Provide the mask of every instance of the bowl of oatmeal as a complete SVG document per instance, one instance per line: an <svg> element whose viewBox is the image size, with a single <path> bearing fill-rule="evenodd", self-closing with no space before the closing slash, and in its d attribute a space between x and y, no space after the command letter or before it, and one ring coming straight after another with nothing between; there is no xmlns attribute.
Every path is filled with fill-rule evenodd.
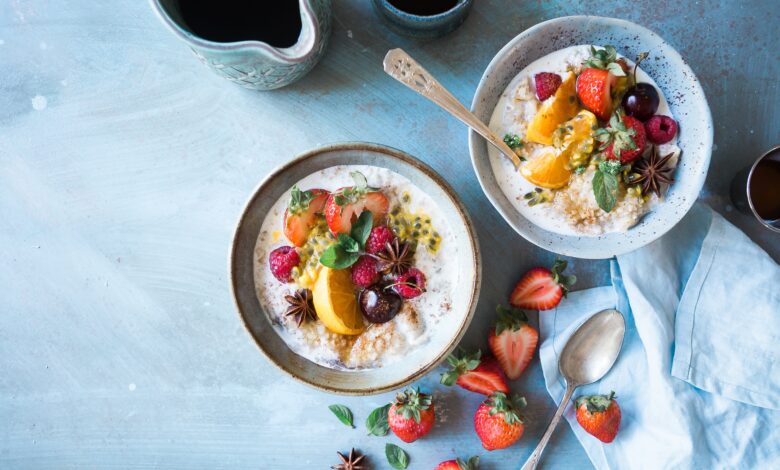
<svg viewBox="0 0 780 470"><path fill-rule="evenodd" d="M480 255L471 221L453 190L429 167L403 152L373 143L332 144L303 154L269 174L248 201L236 230L230 257L231 286L240 316L252 338L271 362L296 379L326 391L351 394L372 394L402 387L432 369L450 353L464 333L474 313L480 280Z"/></svg>
<svg viewBox="0 0 780 470"><path fill-rule="evenodd" d="M493 59L479 83L471 109L513 148L522 161L518 168L473 132L468 135L472 162L484 192L508 223L526 239L549 251L582 258L607 258L634 250L660 237L685 215L701 191L709 165L713 135L712 119L702 88L690 68L668 43L651 31L630 22L609 18L579 16L554 19L529 28L507 44Z"/></svg>

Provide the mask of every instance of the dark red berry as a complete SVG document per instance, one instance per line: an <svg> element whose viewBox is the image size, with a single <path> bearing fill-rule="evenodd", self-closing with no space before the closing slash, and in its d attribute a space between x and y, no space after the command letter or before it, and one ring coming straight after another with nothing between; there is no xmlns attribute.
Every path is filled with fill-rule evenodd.
<svg viewBox="0 0 780 470"><path fill-rule="evenodd" d="M638 83L628 89L622 99L622 105L627 115L631 116L643 122L651 118L656 112L660 104L660 100L658 92L653 85L646 83Z"/></svg>
<svg viewBox="0 0 780 470"><path fill-rule="evenodd" d="M404 299L409 299L417 297L425 291L425 277L422 272L415 268L411 268L404 273L396 277L396 278L392 286L394 291Z"/></svg>
<svg viewBox="0 0 780 470"><path fill-rule="evenodd" d="M353 264L351 273L353 285L354 284L361 287L368 287L379 281L380 275L377 264L377 261L371 256L364 255L359 257L357 261Z"/></svg>
<svg viewBox="0 0 780 470"><path fill-rule="evenodd" d="M543 101L554 95L562 82L562 78L558 75L554 73L542 72L535 75L534 78L537 98L541 101Z"/></svg>
<svg viewBox="0 0 780 470"><path fill-rule="evenodd" d="M300 262L300 258L296 250L290 246L282 246L272 251L269 256L269 266L272 273L280 282L286 283L292 281L291 275L292 271Z"/></svg>
<svg viewBox="0 0 780 470"><path fill-rule="evenodd" d="M389 227L381 225L373 228L372 229L366 242L366 251L371 254L375 254L380 252L385 249L386 244L391 242L396 237Z"/></svg>
<svg viewBox="0 0 780 470"><path fill-rule="evenodd" d="M613 140L605 150L605 155L608 160L618 160L625 165L641 157L646 147L646 137L644 125L638 120L630 116L623 116L619 118L623 125L628 129L633 129L633 136L618 130L614 132L622 138L619 139L613 135ZM633 150L620 143L625 141L629 139L634 142L634 148ZM609 130L613 129L610 123Z"/></svg>
<svg viewBox="0 0 780 470"><path fill-rule="evenodd" d="M673 139L677 132L678 126L675 120L669 116L659 115L655 115L648 120L644 125L648 140L655 144L664 144L669 142Z"/></svg>
<svg viewBox="0 0 780 470"><path fill-rule="evenodd" d="M363 315L372 323L385 323L395 317L401 308L402 300L397 294L382 287L378 286L374 286L361 291L358 300Z"/></svg>

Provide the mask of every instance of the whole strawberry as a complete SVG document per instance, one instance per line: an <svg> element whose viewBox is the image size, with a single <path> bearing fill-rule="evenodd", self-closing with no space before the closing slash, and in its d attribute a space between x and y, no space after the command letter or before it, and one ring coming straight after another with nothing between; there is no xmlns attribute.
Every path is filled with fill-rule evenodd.
<svg viewBox="0 0 780 470"><path fill-rule="evenodd" d="M505 377L496 359L489 355L482 355L480 349L472 353L467 353L460 348L456 353L451 354L446 360L453 368L441 375L440 382L447 386L458 385L467 390L489 396L498 391L505 393L510 393Z"/></svg>
<svg viewBox="0 0 780 470"><path fill-rule="evenodd" d="M526 406L526 399L518 395L514 395L510 398L504 392L496 392L478 407L474 420L475 430L481 441L484 448L489 451L509 447L520 439L524 431L523 419L519 413L520 409Z"/></svg>
<svg viewBox="0 0 780 470"><path fill-rule="evenodd" d="M578 422L584 430L598 439L605 443L611 443L615 438L619 429L621 418L621 413L619 405L615 400L615 394L613 390L609 395L603 395L581 396L575 400L576 412L576 417Z"/></svg>
<svg viewBox="0 0 780 470"><path fill-rule="evenodd" d="M497 306L498 319L489 333L488 342L491 350L501 366L508 379L513 380L518 379L527 367L532 358L538 342L538 331L529 324L526 314L520 309Z"/></svg>
<svg viewBox="0 0 780 470"><path fill-rule="evenodd" d="M475 456L466 461L459 458L443 462L437 465L434 470L478 470L479 457Z"/></svg>
<svg viewBox="0 0 780 470"><path fill-rule="evenodd" d="M388 412L388 423L390 428L402 441L410 443L428 434L432 428L435 420L434 406L431 395L420 393L419 388L416 390L410 387L397 395Z"/></svg>
<svg viewBox="0 0 780 470"><path fill-rule="evenodd" d="M599 150L603 151L607 160L617 160L624 164L630 163L641 157L644 152L647 145L647 138L644 124L634 117L623 115L618 111L610 119L609 125L605 128L598 129L595 134L595 138L600 143Z"/></svg>
<svg viewBox="0 0 780 470"><path fill-rule="evenodd" d="M576 275L564 275L563 272L567 266L567 261L556 259L552 269L538 267L532 269L525 274L515 286L510 296L510 304L517 308L533 310L548 310L556 307L571 287L576 281Z"/></svg>

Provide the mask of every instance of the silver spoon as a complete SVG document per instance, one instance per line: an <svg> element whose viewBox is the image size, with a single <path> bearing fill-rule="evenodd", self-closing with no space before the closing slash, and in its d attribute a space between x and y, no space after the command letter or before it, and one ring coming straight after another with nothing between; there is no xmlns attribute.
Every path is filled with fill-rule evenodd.
<svg viewBox="0 0 780 470"><path fill-rule="evenodd" d="M559 370L566 383L566 391L560 404L541 440L521 470L531 470L536 468L543 452L563 414L565 409L572 397L574 390L579 386L589 384L599 380L611 369L619 354L622 344L625 331L625 322L621 313L613 309L606 309L592 316L579 327L569 339L561 353L559 360Z"/></svg>
<svg viewBox="0 0 780 470"><path fill-rule="evenodd" d="M398 48L388 51L383 61L383 68L387 74L436 104L479 134L511 160L516 169L520 164L520 160L516 153L501 139L496 136L487 125L480 120L464 106L426 70L403 50Z"/></svg>

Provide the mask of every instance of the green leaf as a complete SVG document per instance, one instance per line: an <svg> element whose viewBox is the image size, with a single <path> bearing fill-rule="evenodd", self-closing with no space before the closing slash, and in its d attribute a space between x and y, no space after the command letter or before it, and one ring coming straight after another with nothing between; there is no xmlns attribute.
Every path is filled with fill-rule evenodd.
<svg viewBox="0 0 780 470"><path fill-rule="evenodd" d="M365 248L365 244L371 232L373 221L373 213L367 210L364 210L353 225L351 231L351 237L358 243L360 248Z"/></svg>
<svg viewBox="0 0 780 470"><path fill-rule="evenodd" d="M594 175L592 182L593 191L596 201L600 208L606 212L610 212L614 207L617 200L618 180L615 175L601 171L597 171Z"/></svg>
<svg viewBox="0 0 780 470"><path fill-rule="evenodd" d="M608 65L607 66L607 70L614 75L618 77L622 77L626 75L622 68L618 63L614 62L613 62Z"/></svg>
<svg viewBox="0 0 780 470"><path fill-rule="evenodd" d="M407 468L409 463L409 456L404 450L397 446L391 443L387 443L385 449L385 453L389 464L394 468L399 470L403 470Z"/></svg>
<svg viewBox="0 0 780 470"><path fill-rule="evenodd" d="M358 242L349 236L344 234L338 234L338 242L341 247L345 252L350 253L359 253L360 249Z"/></svg>
<svg viewBox="0 0 780 470"><path fill-rule="evenodd" d="M359 257L359 254L346 252L340 244L333 244L325 250L319 259L321 264L332 269L344 269L354 264Z"/></svg>
<svg viewBox="0 0 780 470"><path fill-rule="evenodd" d="M352 413L348 407L339 404L335 404L328 407L333 414L344 424L354 428L353 421L353 417Z"/></svg>
<svg viewBox="0 0 780 470"><path fill-rule="evenodd" d="M523 146L522 140L519 135L507 133L503 138L504 143L512 149L519 148Z"/></svg>
<svg viewBox="0 0 780 470"><path fill-rule="evenodd" d="M389 431L388 416L388 412L391 406L390 403L386 405L375 409L371 412L366 420L366 426L370 435L379 436L383 436L387 435Z"/></svg>
<svg viewBox="0 0 780 470"><path fill-rule="evenodd" d="M353 179L357 188L365 188L368 186L366 176L361 173L356 171L354 172L350 172L350 175Z"/></svg>

